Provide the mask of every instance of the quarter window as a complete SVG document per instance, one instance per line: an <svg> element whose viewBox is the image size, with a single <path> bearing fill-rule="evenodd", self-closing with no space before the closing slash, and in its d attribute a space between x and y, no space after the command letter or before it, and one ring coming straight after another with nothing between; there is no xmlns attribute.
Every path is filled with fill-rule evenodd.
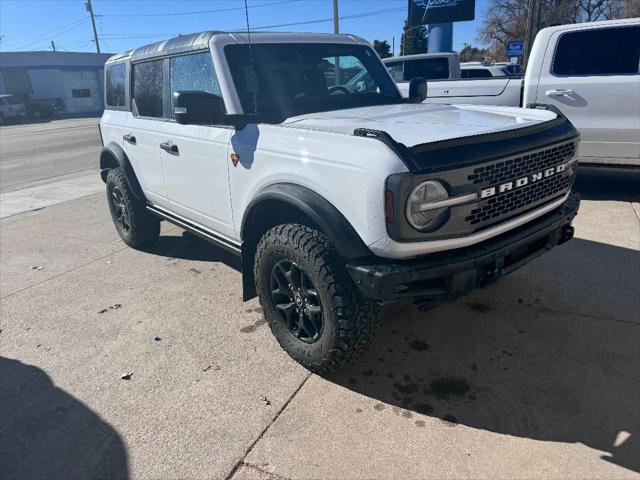
<svg viewBox="0 0 640 480"><path fill-rule="evenodd" d="M126 84L125 77L126 79L125 63L108 66L106 69L106 83L105 87L106 91L106 106L121 107L126 106L126 90L125 86Z"/></svg>
<svg viewBox="0 0 640 480"><path fill-rule="evenodd" d="M605 28L567 33L563 34L559 40L552 68L552 72L557 75L567 76L586 75L611 75L634 74L638 73L640 58L640 27L628 27Z"/></svg>
<svg viewBox="0 0 640 480"><path fill-rule="evenodd" d="M133 64L133 96L134 102L138 115L150 117L163 117L163 60L157 60L141 63Z"/></svg>
<svg viewBox="0 0 640 480"><path fill-rule="evenodd" d="M172 108L171 118L173 115L174 92L183 91L202 91L221 96L221 91L209 51L201 53L174 57L170 59L170 84Z"/></svg>

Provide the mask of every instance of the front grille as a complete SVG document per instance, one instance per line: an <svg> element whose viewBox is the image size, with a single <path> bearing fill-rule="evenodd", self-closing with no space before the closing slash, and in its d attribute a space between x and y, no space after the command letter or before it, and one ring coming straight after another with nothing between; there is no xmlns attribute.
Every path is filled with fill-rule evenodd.
<svg viewBox="0 0 640 480"><path fill-rule="evenodd" d="M570 189L575 176L575 169L573 165L564 171L521 187L499 193L478 203L465 217L465 222L473 227L474 231L489 225L505 220L514 215L543 204L556 198ZM498 161L475 168L467 179L480 189L497 186L502 183L514 181L562 164L572 159L576 151L577 141L571 141L534 152L530 152L519 156Z"/></svg>
<svg viewBox="0 0 640 480"><path fill-rule="evenodd" d="M576 143L574 141L559 145L540 151L523 155L518 157L475 168L472 174L468 176L468 180L475 184L495 184L526 176L527 175L561 163L573 157L575 153Z"/></svg>

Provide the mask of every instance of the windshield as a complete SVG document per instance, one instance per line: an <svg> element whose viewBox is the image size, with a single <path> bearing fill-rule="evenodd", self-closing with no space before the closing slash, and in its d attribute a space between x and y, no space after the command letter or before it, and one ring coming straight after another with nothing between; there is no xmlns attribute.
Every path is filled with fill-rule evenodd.
<svg viewBox="0 0 640 480"><path fill-rule="evenodd" d="M251 51L255 72L252 78L249 45L230 45L224 48L237 92L245 113L272 114L287 117L315 112L393 103L401 101L401 96L376 54L367 46L358 45L301 43L303 44L252 44Z"/></svg>

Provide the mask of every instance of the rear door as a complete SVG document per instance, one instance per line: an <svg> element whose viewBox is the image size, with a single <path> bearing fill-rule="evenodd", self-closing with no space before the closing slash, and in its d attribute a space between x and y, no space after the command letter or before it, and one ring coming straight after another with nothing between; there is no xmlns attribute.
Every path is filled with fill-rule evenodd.
<svg viewBox="0 0 640 480"><path fill-rule="evenodd" d="M167 189L172 211L195 223L226 236L234 236L228 174L229 160L229 143L233 129L225 126L205 125L179 125L173 118L173 93L177 91L203 91L222 96L210 51L172 57L167 60L169 73L168 90L170 97L165 100L171 108L160 141L170 147L164 149L161 154L165 170Z"/></svg>
<svg viewBox="0 0 640 480"><path fill-rule="evenodd" d="M640 158L640 26L618 26L614 27L585 29L558 33L551 37L549 45L557 45L554 54L548 54L544 61L537 91L537 103L551 104L559 108L583 135L579 154L582 161L605 162L615 159L615 163L637 163Z"/></svg>

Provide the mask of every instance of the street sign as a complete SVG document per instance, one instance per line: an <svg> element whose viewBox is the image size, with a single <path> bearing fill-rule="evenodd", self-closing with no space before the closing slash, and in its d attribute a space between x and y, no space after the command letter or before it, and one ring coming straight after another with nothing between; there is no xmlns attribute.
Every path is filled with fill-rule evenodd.
<svg viewBox="0 0 640 480"><path fill-rule="evenodd" d="M475 0L409 0L409 21L411 25L433 24L475 20Z"/></svg>
<svg viewBox="0 0 640 480"><path fill-rule="evenodd" d="M513 41L507 42L506 49L506 57L520 57L524 56L524 41L522 40Z"/></svg>

